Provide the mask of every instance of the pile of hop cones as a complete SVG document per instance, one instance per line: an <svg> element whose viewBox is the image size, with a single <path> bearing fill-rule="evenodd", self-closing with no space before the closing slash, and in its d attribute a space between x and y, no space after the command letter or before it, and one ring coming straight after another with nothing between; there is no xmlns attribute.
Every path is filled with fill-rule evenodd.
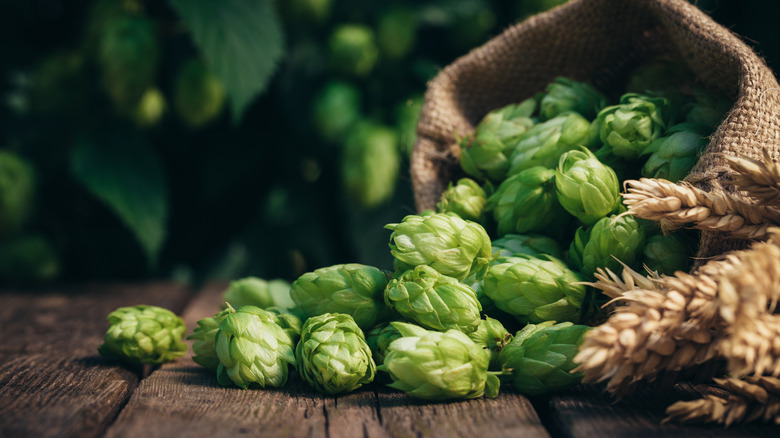
<svg viewBox="0 0 780 438"><path fill-rule="evenodd" d="M584 382L607 382L607 390L619 397L629 393L637 383L655 381L661 373L678 371L716 361L724 361L727 368L726 377L713 380L722 391L697 400L676 402L666 410L670 419L681 421L703 421L726 424L758 420L780 422L780 313L776 313L780 292L780 167L766 152L762 161L728 156L723 157L733 170L733 183L743 196L735 196L721 187L705 192L687 183L676 184L660 179L627 180L624 200L630 215L660 221L666 230L683 227L727 233L730 237L755 241L749 249L728 252L701 265L691 273L677 272L674 276L642 275L626 267L620 275L602 269L592 284L613 299L607 306L611 314L606 322L589 332L575 360L584 374Z"/></svg>

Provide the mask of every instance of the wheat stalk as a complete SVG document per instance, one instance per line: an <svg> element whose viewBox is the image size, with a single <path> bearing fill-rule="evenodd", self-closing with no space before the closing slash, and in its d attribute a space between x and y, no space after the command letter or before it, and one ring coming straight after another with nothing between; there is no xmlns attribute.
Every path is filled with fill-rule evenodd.
<svg viewBox="0 0 780 438"><path fill-rule="evenodd" d="M739 422L747 422L756 420L773 421L780 425L780 379L767 377L750 377L743 380L732 378L713 380L727 393L723 396L710 394L699 400L677 402L667 408L667 418L663 421L698 422L710 422L723 424L727 426Z"/></svg>
<svg viewBox="0 0 780 438"><path fill-rule="evenodd" d="M763 160L757 160L723 154L721 156L732 168L735 172L734 177L734 183L741 189L746 191L748 195L761 203L777 205L780 200L780 164L773 161L769 153L768 149L763 149Z"/></svg>

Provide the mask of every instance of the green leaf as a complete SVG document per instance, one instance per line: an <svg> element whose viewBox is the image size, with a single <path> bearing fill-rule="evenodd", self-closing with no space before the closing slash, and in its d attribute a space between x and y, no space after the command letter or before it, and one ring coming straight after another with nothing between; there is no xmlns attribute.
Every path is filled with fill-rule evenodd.
<svg viewBox="0 0 780 438"><path fill-rule="evenodd" d="M231 104L233 122L238 123L247 107L255 97L264 91L283 54L284 34L278 17L270 0L169 0L171 5L188 26L194 41L201 51L211 68L223 83Z"/></svg>
<svg viewBox="0 0 780 438"><path fill-rule="evenodd" d="M141 138L115 134L109 136L81 137L71 155L71 169L77 180L90 192L110 207L133 233L144 251L151 266L155 266L166 232L165 228L167 217L168 201L167 188L162 164L155 150L151 149Z"/></svg>

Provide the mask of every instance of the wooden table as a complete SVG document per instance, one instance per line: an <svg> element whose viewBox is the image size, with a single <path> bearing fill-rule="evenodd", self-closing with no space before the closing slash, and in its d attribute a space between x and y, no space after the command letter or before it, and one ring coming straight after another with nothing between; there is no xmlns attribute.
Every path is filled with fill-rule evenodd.
<svg viewBox="0 0 780 438"><path fill-rule="evenodd" d="M439 403L422 402L375 383L346 396L328 397L313 392L293 374L286 388L269 390L226 388L219 386L214 375L197 366L189 355L153 370L129 369L96 354L108 325L106 315L119 306L150 304L165 307L183 315L190 331L199 319L216 313L224 284L209 285L195 293L185 286L169 283L143 284L96 284L45 290L7 290L0 292L0 437L95 436L120 437L223 437L246 436L283 437L485 437L606 437L679 436L738 437L749 436L780 437L780 426L762 424L730 427L661 424L665 408L678 397L697 398L697 387L679 384L674 391L662 394L643 392L615 404L597 388L584 386L564 394L530 399L504 388L498 398Z"/></svg>

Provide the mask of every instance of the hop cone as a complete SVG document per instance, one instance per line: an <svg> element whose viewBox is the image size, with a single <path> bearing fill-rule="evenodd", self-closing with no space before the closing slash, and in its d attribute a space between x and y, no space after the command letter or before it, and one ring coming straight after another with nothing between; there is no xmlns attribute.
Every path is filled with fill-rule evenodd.
<svg viewBox="0 0 780 438"><path fill-rule="evenodd" d="M461 167L468 175L481 180L488 179L494 181L504 180L509 169L509 158L519 139L534 123L530 117L536 106L536 102L533 98L516 105L510 105L488 113L475 129L473 139L466 138L461 141Z"/></svg>
<svg viewBox="0 0 780 438"><path fill-rule="evenodd" d="M369 122L360 122L348 135L343 146L341 158L341 177L344 188L348 196L360 205L366 208L373 208L389 200L394 192L400 165L400 155L397 135L392 129Z"/></svg>
<svg viewBox="0 0 780 438"><path fill-rule="evenodd" d="M611 168L601 163L592 152L585 148L568 152L561 156L558 166L555 172L555 188L558 200L565 210L578 218L581 222L590 225L613 212L620 206L619 182L615 173Z"/></svg>
<svg viewBox="0 0 780 438"><path fill-rule="evenodd" d="M291 297L304 314L311 317L327 313L340 313L349 314L361 328L369 329L385 318L386 309L383 302L383 293L388 281L388 274L374 267L360 264L340 264L323 268L304 274L292 283Z"/></svg>
<svg viewBox="0 0 780 438"><path fill-rule="evenodd" d="M650 154L642 170L642 176L649 178L665 179L674 182L678 182L684 179L690 172L697 160L699 155L706 145L708 140L696 130L690 130L691 126L677 125L669 129L670 134L655 141L645 150L645 154Z"/></svg>
<svg viewBox="0 0 780 438"><path fill-rule="evenodd" d="M177 114L182 121L191 128L197 128L206 125L216 119L221 113L225 105L226 97L224 86L220 80L202 60L196 57L192 57L179 68L175 78L173 93L173 104Z"/></svg>
<svg viewBox="0 0 780 438"><path fill-rule="evenodd" d="M7 151L0 150L0 236L9 237L18 233L26 223L32 211L36 180L34 170L28 162L15 154Z"/></svg>
<svg viewBox="0 0 780 438"><path fill-rule="evenodd" d="M423 97L420 95L413 95L401 104L396 107L395 115L396 121L396 128L399 135L399 142L402 153L408 158L410 158L417 138L416 130L421 113L423 104Z"/></svg>
<svg viewBox="0 0 780 438"><path fill-rule="evenodd" d="M562 262L550 257L545 259L526 256L513 259L509 262L491 266L483 281L483 292L492 299L500 310L512 315L522 323L537 323L550 320L563 321L577 321L585 294L585 286L576 283L583 281L580 275L566 267Z"/></svg>
<svg viewBox="0 0 780 438"><path fill-rule="evenodd" d="M688 272L692 264L692 257L694 256L696 247L695 240L687 237L679 233L667 235L659 234L648 237L643 249L643 263L649 270L658 272L659 274L671 276L678 271Z"/></svg>
<svg viewBox="0 0 780 438"><path fill-rule="evenodd" d="M586 277L592 277L598 267L606 268L616 272L622 272L621 262L632 267L640 258L645 242L645 229L632 215L618 215L604 218L600 220L587 231L578 231L573 245L578 247L570 249L570 254L577 254L576 258L572 256L572 266L577 269Z"/></svg>
<svg viewBox="0 0 780 438"><path fill-rule="evenodd" d="M282 307L272 306L263 310L265 310L273 315L274 322L282 328L286 332L294 345L298 340L302 330L303 320L305 319L305 315L297 308L290 309Z"/></svg>
<svg viewBox="0 0 780 438"><path fill-rule="evenodd" d="M499 354L503 348L512 340L512 336L499 321L486 315L484 319L480 320L479 326L477 330L468 334L469 338L484 349L490 353L490 359L489 370L500 370Z"/></svg>
<svg viewBox="0 0 780 438"><path fill-rule="evenodd" d="M149 305L139 305L119 308L110 313L107 318L110 324L103 343L99 348L100 354L109 357L116 357L126 362L142 364L158 364L176 359L186 353L188 347L182 341L186 331L186 327L182 319L169 310Z"/></svg>
<svg viewBox="0 0 780 438"><path fill-rule="evenodd" d="M294 344L287 333L275 322L275 316L271 313L254 306L243 306L234 313L229 313L219 325L215 343L219 364L217 370L217 378L221 385L228 386L232 383L245 389L251 384L261 387L280 387L286 383L288 376L288 366L296 364L293 350Z"/></svg>
<svg viewBox="0 0 780 438"><path fill-rule="evenodd" d="M611 149L614 155L630 159L636 159L656 139L662 135L666 127L670 102L663 98L654 98L633 93L629 93L622 96L619 105L607 107L600 111L594 124L602 143Z"/></svg>
<svg viewBox="0 0 780 438"><path fill-rule="evenodd" d="M482 224L485 222L485 207L487 195L485 191L478 183L471 179L467 178L461 178L454 187L451 182L446 190L445 190L437 206L438 211L442 213L454 213L464 219L476 222Z"/></svg>
<svg viewBox="0 0 780 438"><path fill-rule="evenodd" d="M355 76L367 76L374 68L379 56L379 50L376 43L374 32L370 27L359 24L343 24L334 29L328 41L331 65L338 71Z"/></svg>
<svg viewBox="0 0 780 438"><path fill-rule="evenodd" d="M468 333L477 329L480 319L481 306L474 291L470 287L451 277L441 274L431 267L424 265L419 265L390 280L385 291L385 303L406 318L410 319L427 328L443 331L449 329L455 329Z"/></svg>
<svg viewBox="0 0 780 438"><path fill-rule="evenodd" d="M397 322L392 323L403 336L393 341L388 347L384 363L378 369L388 372L393 382L389 386L418 398L430 400L465 399L480 397L487 392L488 397L497 397L499 384L496 376L488 373L490 354L460 331L450 330L443 332L429 331L415 325Z"/></svg>
<svg viewBox="0 0 780 438"><path fill-rule="evenodd" d="M385 322L378 325L371 329L366 335L366 341L371 350L373 359L376 364L381 365L384 361L387 349L391 342L402 336L398 329L389 322Z"/></svg>
<svg viewBox="0 0 780 438"><path fill-rule="evenodd" d="M570 373L576 365L573 361L584 334L590 328L583 325L577 325L567 322L556 324L552 320L535 325L531 323L517 333L513 341L502 349L499 358L502 367L511 371L511 379L514 387L518 392L528 395L538 395L564 389L580 382L582 373Z"/></svg>
<svg viewBox="0 0 780 438"><path fill-rule="evenodd" d="M546 93L540 102L540 114L543 119L548 120L570 111L578 113L587 119L593 119L602 108L606 106L606 97L589 84L562 77L558 77L546 87Z"/></svg>
<svg viewBox="0 0 780 438"><path fill-rule="evenodd" d="M352 391L372 381L375 376L376 366L372 358L370 349L361 330L349 314L327 313L318 316L310 317L303 326L300 340L296 347L295 353L301 377L318 391L327 394L336 394Z"/></svg>
<svg viewBox="0 0 780 438"><path fill-rule="evenodd" d="M721 124L731 107L731 103L727 100L713 96L700 89L694 89L694 95L695 101L686 108L686 113L685 122L701 125L706 132L712 132Z"/></svg>
<svg viewBox="0 0 780 438"><path fill-rule="evenodd" d="M385 228L392 230L389 244L392 254L398 262L408 268L420 265L428 265L443 274L462 281L469 277L477 280L482 278L491 258L491 244L489 236L483 227L475 222L467 221L455 215L440 213L436 213L424 216L410 215L405 217L401 223L385 225Z"/></svg>
<svg viewBox="0 0 780 438"><path fill-rule="evenodd" d="M198 326L194 329L192 334L186 339L193 340L192 349L194 354L193 361L205 368L212 371L217 371L220 362L216 350L216 338L219 326L228 314L235 313L235 309L228 304L228 307L211 317L200 319L197 323Z"/></svg>
<svg viewBox="0 0 780 438"><path fill-rule="evenodd" d="M415 47L418 21L417 15L415 11L407 7L402 7L397 6L384 9L379 16L377 24L377 40L383 54L390 59L401 59L406 55Z"/></svg>
<svg viewBox="0 0 780 438"><path fill-rule="evenodd" d="M362 98L360 90L354 85L339 81L331 81L324 86L315 97L313 105L313 117L314 125L320 137L325 140L332 143L340 142L361 117L360 111Z"/></svg>
<svg viewBox="0 0 780 438"><path fill-rule="evenodd" d="M537 166L511 176L501 183L496 192L488 198L486 208L491 211L497 224L498 235L502 236L512 233L543 232L547 234L555 235L567 225L569 217L561 206L555 192L555 170Z"/></svg>
<svg viewBox="0 0 780 438"><path fill-rule="evenodd" d="M524 170L538 166L542 166L546 168L554 168L562 153L577 148L581 145L587 145L592 144L591 123L577 113L567 113L534 126L519 139L510 156L510 167L508 175L514 175Z"/></svg>
<svg viewBox="0 0 780 438"><path fill-rule="evenodd" d="M262 308L264 309L273 306L289 308L295 307L295 303L290 296L290 284L283 280L278 279L267 281L263 279L255 277L248 277L238 280L232 281L223 295L223 300L236 309L245 305L250 305Z"/></svg>
<svg viewBox="0 0 780 438"><path fill-rule="evenodd" d="M556 258L562 258L562 252L558 243L553 239L546 236L535 234L527 234L523 235L517 234L507 234L502 237L493 241L492 246L493 252L499 252L498 256L493 264L505 262L507 258L519 255L527 255L536 256L544 254L550 255Z"/></svg>

